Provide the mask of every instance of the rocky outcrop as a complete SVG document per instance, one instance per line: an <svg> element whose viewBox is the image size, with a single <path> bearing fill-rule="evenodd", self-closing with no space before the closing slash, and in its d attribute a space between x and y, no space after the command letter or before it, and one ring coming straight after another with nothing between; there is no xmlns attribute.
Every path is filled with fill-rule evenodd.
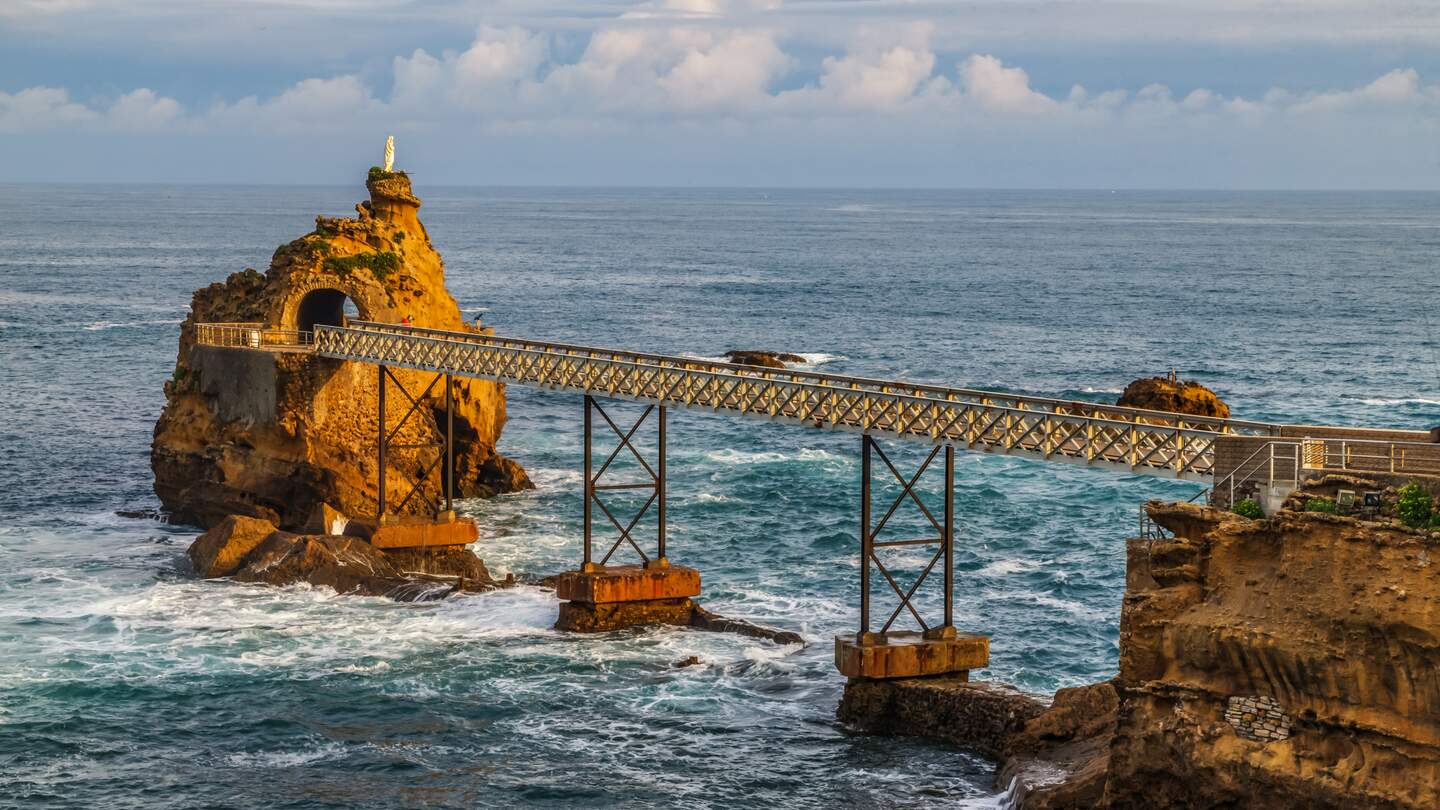
<svg viewBox="0 0 1440 810"><path fill-rule="evenodd" d="M1214 392L1197 382L1180 380L1173 376L1138 379L1127 385L1116 404L1122 406L1210 417L1228 418L1231 410Z"/></svg>
<svg viewBox="0 0 1440 810"><path fill-rule="evenodd" d="M425 601L442 598L458 591L485 591L500 587L478 557L465 548L380 550L361 537L327 534L301 535L279 530L269 521L241 516L230 516L195 540L187 551L198 575L208 578L231 576L237 581L284 585L303 583L333 589L338 593L389 597L401 601Z"/></svg>
<svg viewBox="0 0 1440 810"><path fill-rule="evenodd" d="M377 368L369 365L322 359L302 351L248 347L224 348L196 345L197 323L246 322L284 330L309 330L316 324L341 322L347 301L362 320L398 322L407 317L416 326L471 331L445 286L443 263L418 216L419 201L404 174L373 170L369 182L370 200L357 206L358 218L317 217L314 231L277 249L265 274L248 269L196 292L181 331L175 373L165 388L167 402L155 428L151 460L157 494L174 521L213 526L232 513L261 518L298 532L319 503L327 503L351 516L374 516L377 499ZM530 487L523 469L494 450L506 418L503 386L490 381L455 381L456 481L459 496L486 496ZM443 389L436 385L421 399L420 418L411 419L395 444L429 444L439 440ZM397 449L387 461L390 504L398 504L408 483L433 450ZM425 391L433 375L397 369L396 374L415 397ZM397 424L410 404L395 391L387 403L389 425ZM428 495L438 496L439 477L432 475L423 488ZM424 509L417 496L407 508Z"/></svg>
<svg viewBox="0 0 1440 810"><path fill-rule="evenodd" d="M187 553L197 574L206 578L230 576L238 570L247 556L266 539L277 531L275 524L268 520L237 515L230 515L196 539L188 549Z"/></svg>
<svg viewBox="0 0 1440 810"><path fill-rule="evenodd" d="M783 369L789 364L802 364L807 362L805 358L799 355L788 353L752 350L734 350L725 352L724 356L727 362L743 365Z"/></svg>
<svg viewBox="0 0 1440 810"><path fill-rule="evenodd" d="M1434 808L1440 804L1440 541L1423 532L1329 515L1286 512L1257 522L1195 504L1150 504L1151 518L1175 535L1172 540L1132 541L1121 629L1120 704L1105 791L1105 806L1120 808L1274 807L1279 808Z"/></svg>

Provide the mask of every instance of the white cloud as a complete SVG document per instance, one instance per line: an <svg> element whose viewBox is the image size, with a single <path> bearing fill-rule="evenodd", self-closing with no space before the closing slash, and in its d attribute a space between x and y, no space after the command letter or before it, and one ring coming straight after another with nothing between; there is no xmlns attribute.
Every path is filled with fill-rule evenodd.
<svg viewBox="0 0 1440 810"><path fill-rule="evenodd" d="M1163 121L1187 116L1221 121L1269 114L1338 116L1381 113L1435 120L1440 113L1440 87L1425 84L1415 69L1396 69L1360 87L1318 90L1272 90L1259 98L1229 97L1202 87L1178 95L1165 85L1150 84L1132 93L1122 88L1093 92L1079 85L1057 98L1035 89L1026 70L988 54L971 54L955 61L954 83L948 79L930 42L934 30L927 25L860 28L844 51L820 57L815 77L801 86L778 90L804 64L782 48L778 33L763 27L741 28L646 22L595 31L578 58L557 63L552 35L521 28L482 27L466 49L433 55L422 49L393 59L390 94L381 98L356 74L307 79L270 98L249 97L201 110L186 110L176 101L142 87L112 101L80 102L63 89L39 86L0 96L0 131L163 131L326 132L374 126L440 131L605 128L613 130L683 119L744 121L754 125L846 116L880 123L904 115L910 122L892 126L946 128L983 123L992 128L1063 128L1066 122Z"/></svg>
<svg viewBox="0 0 1440 810"><path fill-rule="evenodd" d="M970 55L958 68L962 86L966 95L979 103L982 107L993 112L1027 115L1054 111L1058 106L1056 101L1030 87L1028 74L1022 69L1014 67L1005 67L997 57L986 55Z"/></svg>

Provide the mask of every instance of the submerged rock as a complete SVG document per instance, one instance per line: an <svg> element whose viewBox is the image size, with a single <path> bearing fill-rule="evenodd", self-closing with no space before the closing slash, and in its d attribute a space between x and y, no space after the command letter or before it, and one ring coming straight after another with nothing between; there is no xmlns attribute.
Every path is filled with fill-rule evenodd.
<svg viewBox="0 0 1440 810"><path fill-rule="evenodd" d="M265 274L248 269L196 292L181 331L175 373L165 386L166 405L156 425L151 456L156 493L175 521L210 527L234 513L269 520L286 530L303 531L312 512L322 503L348 516L374 516L377 502L377 369L374 365L329 360L283 347L197 346L197 324L212 322L248 322L274 329L308 331L317 325L343 323L348 302L363 320L397 323L407 317L417 326L473 332L446 288L443 263L418 216L419 203L403 173L377 172L369 181L370 200L357 206L358 218L317 217L314 231L277 249ZM461 497L487 496L532 486L521 467L495 450L506 416L502 384L458 378L455 383L456 489ZM398 447L437 443L442 434L444 390L438 385L422 398L417 414L395 438L396 446L386 461L391 505L402 502L407 476L424 467L426 449ZM417 398L435 375L396 368L394 373ZM392 430L404 414L409 402L393 389L387 406ZM423 488L433 501L439 494L439 475L430 476ZM420 512L425 498L414 497L409 508Z"/></svg>
<svg viewBox="0 0 1440 810"><path fill-rule="evenodd" d="M733 350L727 352L723 355L727 361L735 364L784 369L787 363L795 363L802 364L807 362L805 358L799 355L789 353L751 350Z"/></svg>
<svg viewBox="0 0 1440 810"><path fill-rule="evenodd" d="M1135 380L1126 387L1116 404L1121 406L1201 416L1228 418L1231 410L1212 390L1194 381L1181 381L1172 375L1168 377L1154 377Z"/></svg>

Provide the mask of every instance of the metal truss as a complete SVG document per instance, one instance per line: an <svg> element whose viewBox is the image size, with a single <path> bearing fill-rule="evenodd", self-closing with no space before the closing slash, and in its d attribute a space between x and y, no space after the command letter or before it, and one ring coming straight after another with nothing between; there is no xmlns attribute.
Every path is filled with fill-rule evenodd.
<svg viewBox="0 0 1440 810"><path fill-rule="evenodd" d="M453 510L454 477L454 442L453 379L448 373L437 373L418 397L412 396L403 382L384 364L378 366L378 481L377 522L383 521L387 513L386 476L391 452L396 450L437 451L433 459L421 461L416 475L411 475L405 467L398 467L410 487L393 511L402 515L413 499L418 497L436 517ZM442 379L444 383L445 422L441 438L434 442L396 443L396 438L412 418L421 419L425 411L422 405ZM410 404L404 415L393 427L387 427L387 381L395 387ZM432 499L423 486L438 469L440 477L440 495Z"/></svg>
<svg viewBox="0 0 1440 810"><path fill-rule="evenodd" d="M684 358L354 321L347 327L316 326L313 351L320 356L425 370L677 408L702 409L795 424L1086 465L1111 467L1138 473L1200 481L1213 478L1215 436L1222 434L1278 436L1280 425L1175 414L1073 401L782 369L762 368Z"/></svg>
<svg viewBox="0 0 1440 810"><path fill-rule="evenodd" d="M865 434L862 439L861 504L861 600L859 638L862 644L871 633L871 568L877 570L898 598L898 602L878 631L883 637L903 612L908 611L927 637L954 636L953 601L954 570L953 543L955 521L954 498L954 448L950 445L936 445L912 475L904 477L873 437ZM902 588L894 573L886 566L877 549L916 546L935 546L937 550L908 588ZM937 534L916 539L880 540L882 531L907 500L914 504ZM913 598L938 564L943 561L943 620L937 625L928 624L914 605ZM877 523L872 521L872 455L879 458L888 472L903 488ZM942 516L938 519L917 494L916 485L943 451L944 494Z"/></svg>
<svg viewBox="0 0 1440 810"><path fill-rule="evenodd" d="M666 409L662 406L650 405L628 429L623 430L592 396L584 396L584 542L582 571L588 572L603 568L623 545L629 545L647 567L667 565L666 548ZM621 490L651 490L650 496L623 526L601 496L601 492ZM648 481L605 484L600 483L623 450L628 450L648 476ZM597 564L592 559L593 507L598 507L618 533L618 537ZM619 441L596 471L593 467L593 417L597 413ZM631 441L652 413L656 413L658 449L655 465L648 462ZM652 558L635 540L631 532L649 511L652 505L657 507L656 555Z"/></svg>

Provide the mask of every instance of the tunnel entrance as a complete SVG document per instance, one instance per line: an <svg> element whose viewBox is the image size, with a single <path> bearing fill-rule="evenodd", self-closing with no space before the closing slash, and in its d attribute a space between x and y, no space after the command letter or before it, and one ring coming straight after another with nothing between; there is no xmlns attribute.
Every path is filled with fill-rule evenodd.
<svg viewBox="0 0 1440 810"><path fill-rule="evenodd" d="M347 319L358 318L359 314L355 303L341 291L327 288L309 291L300 301L297 313L297 329L304 331L312 331L316 325L343 326Z"/></svg>

